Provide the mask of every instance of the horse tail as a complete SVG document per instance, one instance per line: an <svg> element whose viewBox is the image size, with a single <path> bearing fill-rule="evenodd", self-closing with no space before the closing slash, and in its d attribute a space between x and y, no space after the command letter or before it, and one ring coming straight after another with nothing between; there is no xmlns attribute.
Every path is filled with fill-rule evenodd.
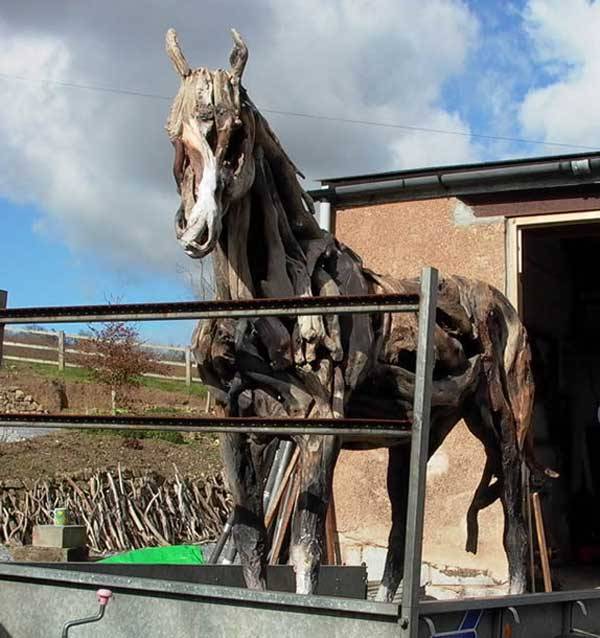
<svg viewBox="0 0 600 638"><path fill-rule="evenodd" d="M519 450L528 468L535 477L545 476L552 478L558 477L558 473L552 469L544 466L536 457L534 446L533 414L535 395L535 386L532 368L532 353L526 329L512 304L502 294L503 306L502 310L505 318L507 331L503 355L504 375L503 380L507 399L513 414Z"/></svg>

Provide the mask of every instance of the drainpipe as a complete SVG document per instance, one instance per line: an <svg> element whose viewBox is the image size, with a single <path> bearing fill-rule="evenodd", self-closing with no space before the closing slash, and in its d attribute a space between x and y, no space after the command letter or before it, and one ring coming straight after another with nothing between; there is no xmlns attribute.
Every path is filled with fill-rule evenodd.
<svg viewBox="0 0 600 638"><path fill-rule="evenodd" d="M107 604L113 595L110 589L100 589L95 593L100 606L97 615L81 619L72 620L67 622L63 625L62 638L68 638L69 630L73 627L97 622L101 620L104 616Z"/></svg>
<svg viewBox="0 0 600 638"><path fill-rule="evenodd" d="M331 205L329 201L320 201L319 204L319 224L322 229L328 232L331 232Z"/></svg>

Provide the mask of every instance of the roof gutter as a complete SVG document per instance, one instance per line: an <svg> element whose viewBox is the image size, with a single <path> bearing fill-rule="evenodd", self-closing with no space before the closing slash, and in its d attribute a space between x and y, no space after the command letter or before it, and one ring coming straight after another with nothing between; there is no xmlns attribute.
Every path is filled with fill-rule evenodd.
<svg viewBox="0 0 600 638"><path fill-rule="evenodd" d="M586 184L600 180L600 157L596 156L572 160L525 163L513 166L464 170L441 169L428 174L414 176L400 177L350 184L328 184L321 189L314 190L310 193L315 200L332 202L338 207L347 207L395 201L436 198L471 194Z"/></svg>

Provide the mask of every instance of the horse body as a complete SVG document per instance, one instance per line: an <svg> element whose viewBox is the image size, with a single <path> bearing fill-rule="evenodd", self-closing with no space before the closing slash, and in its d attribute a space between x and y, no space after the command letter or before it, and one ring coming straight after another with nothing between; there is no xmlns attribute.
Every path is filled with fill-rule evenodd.
<svg viewBox="0 0 600 638"><path fill-rule="evenodd" d="M175 149L174 173L182 201L176 217L176 234L186 253L195 259L213 253L217 295L222 299L418 292L418 282L381 276L363 267L360 257L316 225L311 200L297 181L297 170L240 84L248 49L235 31L230 70L189 69L173 31L167 33L167 51L183 81L170 113L167 129ZM211 321L199 324L192 342L201 377L215 397L219 411L232 416L411 418L417 331L416 318L410 314L388 314ZM527 336L517 314L500 292L483 283L452 276L440 279L435 337L436 356L432 402L430 456L461 417L486 447L487 465L468 515L468 550L477 550L477 510L500 497L506 514L504 542L508 558L511 593L524 592L527 538L521 507L521 460L529 444L533 392ZM301 472L291 538L290 560L295 570L297 592L314 593L323 544L324 526L335 464L341 448L381 447L382 441L311 435L292 437L299 448ZM234 434L221 436L223 458L235 509L233 533L248 587L264 588L267 545L262 498L268 437ZM397 444L389 450L388 489L393 508L387 560L378 599L392 600L402 575L410 446Z"/></svg>

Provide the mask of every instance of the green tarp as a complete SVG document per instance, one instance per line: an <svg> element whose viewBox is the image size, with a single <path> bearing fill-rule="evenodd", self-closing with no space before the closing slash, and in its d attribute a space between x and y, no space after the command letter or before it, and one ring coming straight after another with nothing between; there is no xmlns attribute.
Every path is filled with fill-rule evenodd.
<svg viewBox="0 0 600 638"><path fill-rule="evenodd" d="M122 564L186 564L199 565L204 564L204 558L202 548L197 546L189 545L182 545L178 546L153 547L134 550L103 559L99 562L103 563Z"/></svg>

